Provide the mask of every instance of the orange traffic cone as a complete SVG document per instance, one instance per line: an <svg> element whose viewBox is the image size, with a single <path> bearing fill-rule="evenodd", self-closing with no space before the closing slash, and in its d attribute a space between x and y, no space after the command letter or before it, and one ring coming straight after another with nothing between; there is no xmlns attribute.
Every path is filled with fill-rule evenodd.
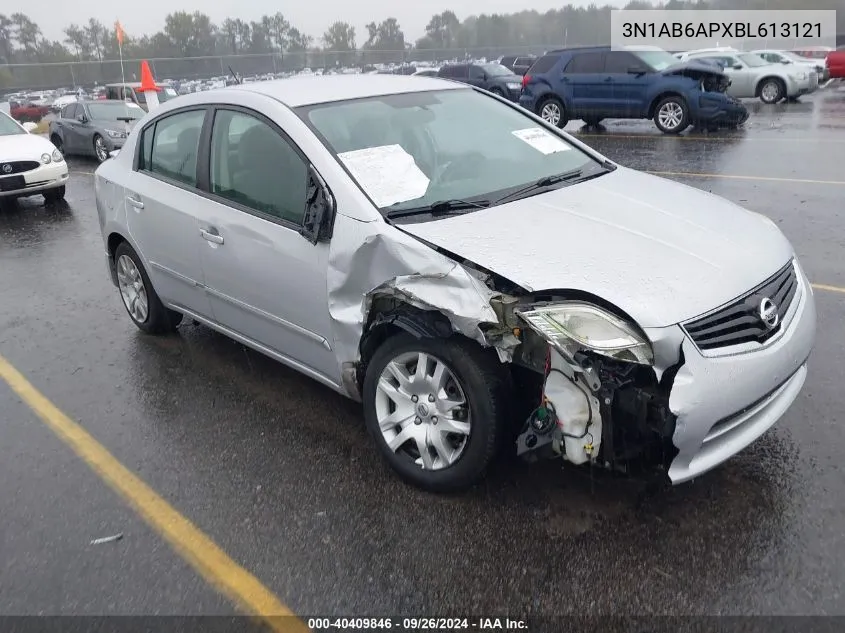
<svg viewBox="0 0 845 633"><path fill-rule="evenodd" d="M158 92L162 90L155 83L151 70L147 61L143 60L141 63L141 84L139 91L145 95L146 107L148 112L159 106Z"/></svg>

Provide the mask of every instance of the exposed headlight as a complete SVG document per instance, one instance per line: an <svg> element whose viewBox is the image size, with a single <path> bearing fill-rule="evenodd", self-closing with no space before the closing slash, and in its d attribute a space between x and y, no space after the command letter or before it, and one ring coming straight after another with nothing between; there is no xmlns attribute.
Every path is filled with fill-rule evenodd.
<svg viewBox="0 0 845 633"><path fill-rule="evenodd" d="M63 160L63 156L59 150L55 149L52 153L52 160L55 162L60 162Z"/></svg>
<svg viewBox="0 0 845 633"><path fill-rule="evenodd" d="M804 80L807 78L807 74L802 72L803 73L795 73L790 75L790 77L794 80Z"/></svg>
<svg viewBox="0 0 845 633"><path fill-rule="evenodd" d="M124 131L105 129L107 130L105 130L109 137L114 138L126 138L126 134Z"/></svg>
<svg viewBox="0 0 845 633"><path fill-rule="evenodd" d="M51 155L47 153L45 153L41 155L41 159L40 159L43 164L49 164L51 161Z"/></svg>
<svg viewBox="0 0 845 633"><path fill-rule="evenodd" d="M653 364L653 353L650 343L639 334L634 327L618 317L596 306L580 302L565 302L518 313L534 330L568 357L572 358L576 352L588 350L617 360L649 365Z"/></svg>
<svg viewBox="0 0 845 633"><path fill-rule="evenodd" d="M507 83L507 87L511 90L520 90L523 86L519 83Z"/></svg>

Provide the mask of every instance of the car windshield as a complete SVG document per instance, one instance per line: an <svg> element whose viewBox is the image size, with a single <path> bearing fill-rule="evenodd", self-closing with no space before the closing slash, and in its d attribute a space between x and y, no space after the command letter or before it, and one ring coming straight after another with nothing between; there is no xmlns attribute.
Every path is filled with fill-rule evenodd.
<svg viewBox="0 0 845 633"><path fill-rule="evenodd" d="M486 64L482 66L485 72L490 76L499 76L512 75L513 73L511 70L501 64L496 63L494 64Z"/></svg>
<svg viewBox="0 0 845 633"><path fill-rule="evenodd" d="M739 59L743 61L747 66L752 67L758 67L765 66L770 64L770 62L755 54L750 53L738 54Z"/></svg>
<svg viewBox="0 0 845 633"><path fill-rule="evenodd" d="M26 134L26 131L12 119L3 113L0 113L0 136L6 136L20 134Z"/></svg>
<svg viewBox="0 0 845 633"><path fill-rule="evenodd" d="M297 112L317 133L326 146L335 153L361 188L380 209L390 213L451 200L491 200L547 177L576 170L601 174L603 167L598 161L568 142L565 138L520 111L474 90L453 89L442 91L415 92L300 107Z"/></svg>
<svg viewBox="0 0 845 633"><path fill-rule="evenodd" d="M666 51L633 51L633 54L639 58L648 66L654 70L661 71L680 62L678 59Z"/></svg>
<svg viewBox="0 0 845 633"><path fill-rule="evenodd" d="M791 52L781 52L778 54L794 62L803 63L807 63L808 59L800 57L801 56Z"/></svg>
<svg viewBox="0 0 845 633"><path fill-rule="evenodd" d="M140 107L132 103L89 103L88 108L92 119L97 120L116 120L123 118L130 117L134 119L140 119L146 114Z"/></svg>

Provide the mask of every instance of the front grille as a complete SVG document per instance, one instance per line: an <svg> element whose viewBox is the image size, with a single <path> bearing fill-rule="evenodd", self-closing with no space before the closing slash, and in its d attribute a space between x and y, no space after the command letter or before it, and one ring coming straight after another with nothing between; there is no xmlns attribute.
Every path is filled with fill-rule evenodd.
<svg viewBox="0 0 845 633"><path fill-rule="evenodd" d="M798 288L798 282L793 262L791 262L758 287L727 305L710 314L684 324L684 328L700 350L709 350L752 342L763 343L779 331ZM770 299L776 307L778 318L776 326L770 329L760 316L761 302L766 298Z"/></svg>
<svg viewBox="0 0 845 633"><path fill-rule="evenodd" d="M0 162L0 177L8 175L23 173L37 168L40 164L38 161L11 161L7 162Z"/></svg>

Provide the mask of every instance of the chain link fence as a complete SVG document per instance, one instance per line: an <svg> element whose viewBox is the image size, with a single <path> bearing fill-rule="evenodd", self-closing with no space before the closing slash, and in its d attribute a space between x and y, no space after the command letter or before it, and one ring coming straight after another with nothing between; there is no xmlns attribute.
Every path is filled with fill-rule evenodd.
<svg viewBox="0 0 845 633"><path fill-rule="evenodd" d="M370 50L340 51L320 50L263 54L147 59L157 81L173 80L180 81L203 80L230 75L232 71L243 77L274 75L281 76L309 69L313 71L371 70L378 65L438 64L469 59L495 59L503 55L538 55L563 45L528 45L511 47L489 47L434 49L414 49L395 51ZM140 80L140 59L125 59L122 66L120 60L89 61L62 63L38 63L0 65L0 91L6 93L23 90L42 90L62 88L86 88L115 82Z"/></svg>

